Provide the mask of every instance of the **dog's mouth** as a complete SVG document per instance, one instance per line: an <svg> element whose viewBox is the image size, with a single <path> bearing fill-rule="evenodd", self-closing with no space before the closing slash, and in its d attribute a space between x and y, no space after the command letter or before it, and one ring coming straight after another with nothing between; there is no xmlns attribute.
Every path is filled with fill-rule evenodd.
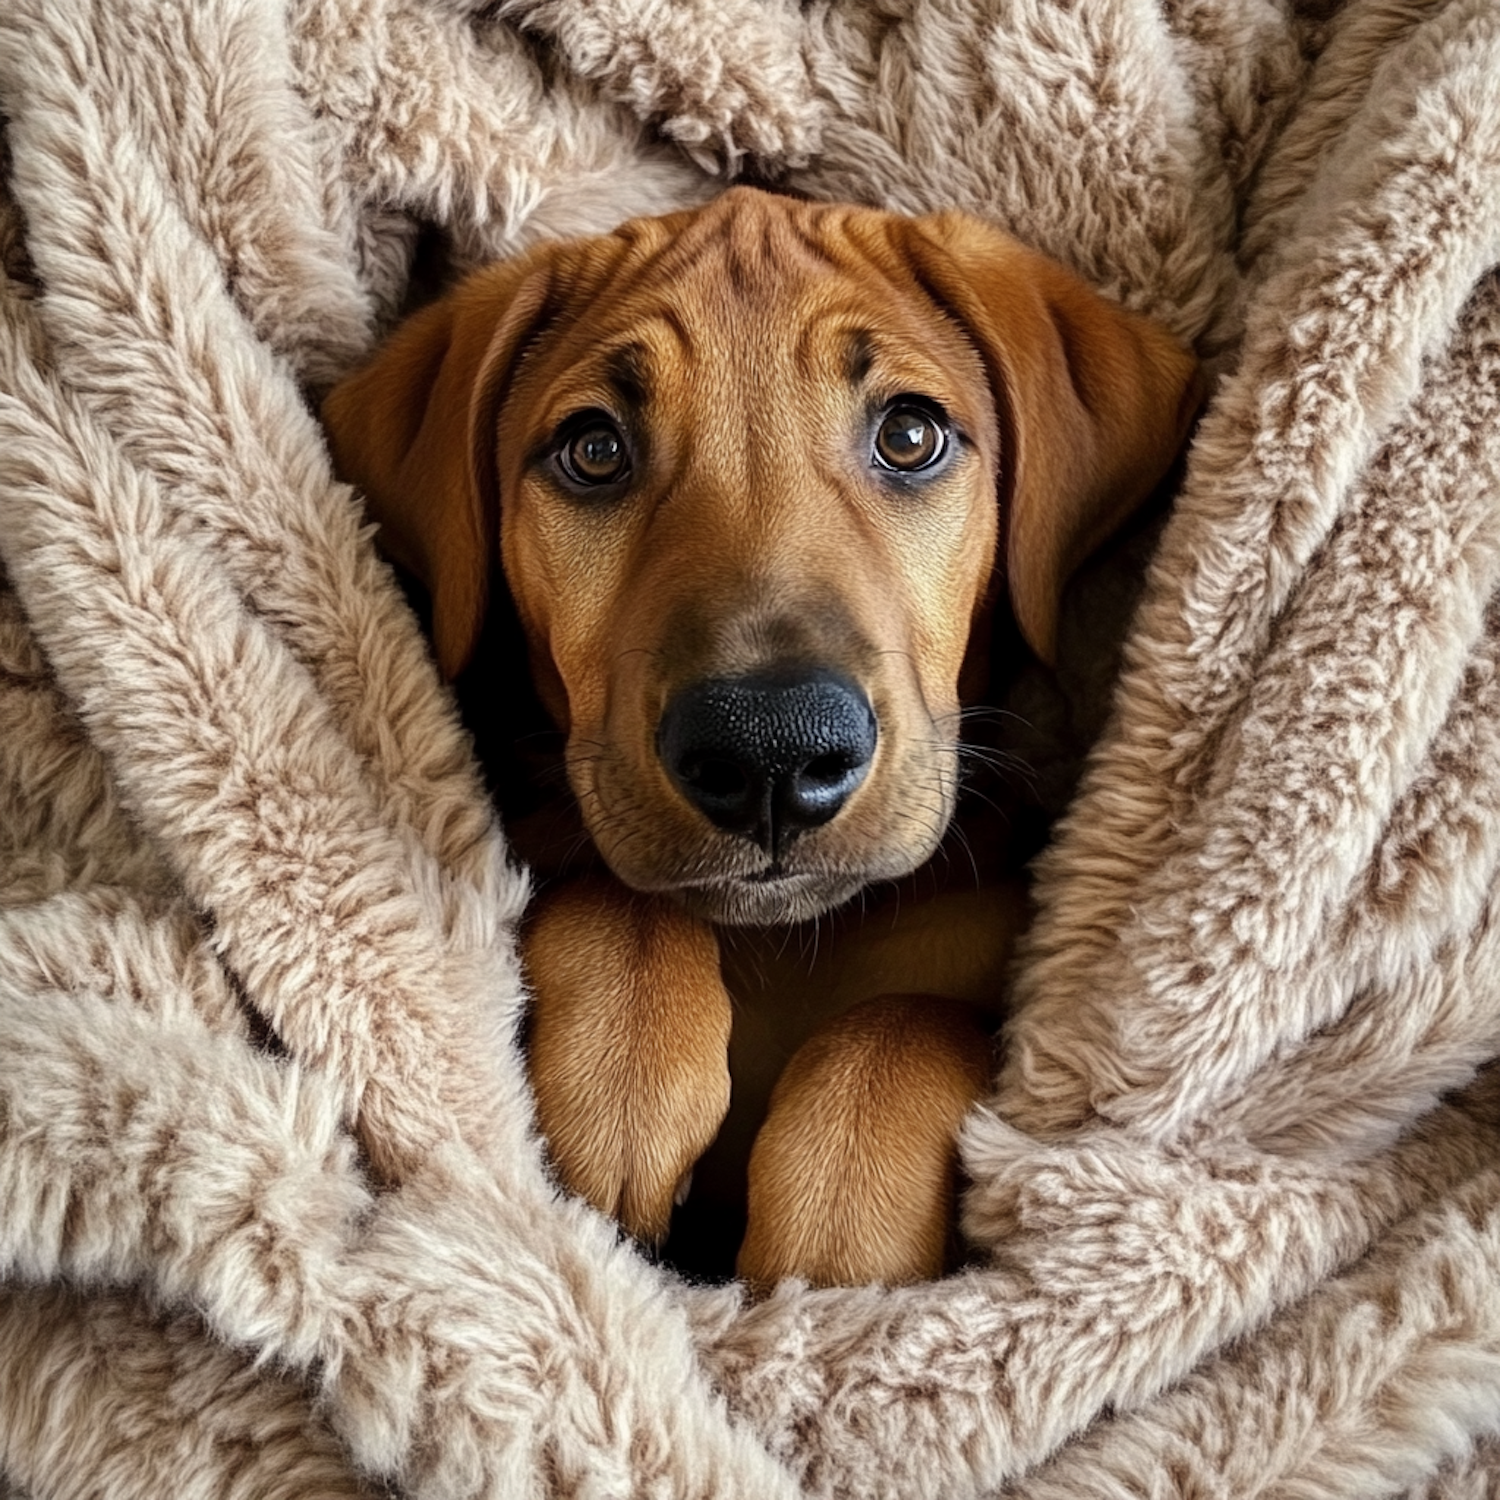
<svg viewBox="0 0 1500 1500"><path fill-rule="evenodd" d="M771 861L746 840L710 835L707 840L654 841L655 857L650 858L643 838L595 836L596 845L617 876L633 889L672 897L697 917L719 925L772 926L808 921L843 905L871 885L902 879L927 860L937 847L947 823L947 809L920 820L921 838L839 839L838 857L829 858L823 839L842 831L831 827L825 835L807 834Z"/></svg>
<svg viewBox="0 0 1500 1500"><path fill-rule="evenodd" d="M670 892L690 913L718 925L747 926L780 926L813 919L850 900L871 881L863 872L857 874L801 873L770 869L748 875L717 880L696 881L673 887Z"/></svg>
<svg viewBox="0 0 1500 1500"><path fill-rule="evenodd" d="M596 838L596 844L618 877L636 890L672 897L693 915L720 926L781 926L815 919L848 902L870 886L902 879L932 855L947 825L949 806L915 821L898 817L902 836L862 836L853 828L829 827L808 832L771 857L749 839L718 834L654 842L655 858L647 857L646 840L625 834L625 838Z"/></svg>

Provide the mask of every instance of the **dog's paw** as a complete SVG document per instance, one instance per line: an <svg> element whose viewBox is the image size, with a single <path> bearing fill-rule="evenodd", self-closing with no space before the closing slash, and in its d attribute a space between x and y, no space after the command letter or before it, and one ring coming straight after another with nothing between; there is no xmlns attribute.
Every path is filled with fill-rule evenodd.
<svg viewBox="0 0 1500 1500"><path fill-rule="evenodd" d="M738 1274L757 1289L794 1276L821 1286L908 1283L941 1275L953 1233L958 1130L989 1081L991 1042L973 1010L961 1004L929 995L886 996L855 1006L815 1033L791 1059L772 1096L769 1115L756 1140L749 1167L749 1224L738 1262Z"/></svg>
<svg viewBox="0 0 1500 1500"><path fill-rule="evenodd" d="M529 1058L538 1119L557 1173L566 1185L648 1244L664 1238L679 1189L720 1126L729 1102L728 1043L732 1010L720 974L717 940L709 927L666 900L634 894L608 878L587 879L548 891L538 900L523 937L523 959L533 996Z"/></svg>

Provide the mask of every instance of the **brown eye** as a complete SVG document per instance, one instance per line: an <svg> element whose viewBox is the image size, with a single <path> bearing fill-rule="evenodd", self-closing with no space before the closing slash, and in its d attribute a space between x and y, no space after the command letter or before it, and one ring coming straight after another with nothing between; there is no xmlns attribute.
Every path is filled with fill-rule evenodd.
<svg viewBox="0 0 1500 1500"><path fill-rule="evenodd" d="M580 485L598 486L616 483L628 473L630 465L628 451L624 438L613 422L602 416L594 416L584 422L568 437L559 451L559 462L568 478Z"/></svg>
<svg viewBox="0 0 1500 1500"><path fill-rule="evenodd" d="M903 404L893 408L884 415L876 431L874 441L874 460L883 468L900 472L911 472L931 467L946 449L946 432L932 412L916 406Z"/></svg>

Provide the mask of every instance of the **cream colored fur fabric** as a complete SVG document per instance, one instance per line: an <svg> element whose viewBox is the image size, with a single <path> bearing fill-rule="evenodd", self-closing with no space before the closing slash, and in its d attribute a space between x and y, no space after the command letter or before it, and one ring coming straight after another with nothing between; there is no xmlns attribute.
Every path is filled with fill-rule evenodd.
<svg viewBox="0 0 1500 1500"><path fill-rule="evenodd" d="M923 0L291 0L6 0L0 11L0 96L8 160L0 234L0 1296L0 1470L31 1499L473 1497L1487 1496L1500 1484L1500 1095L1484 1066L1500 1048L1500 23L1494 0ZM333 482L307 399L364 353L401 304L419 223L437 224L467 260L704 199L733 170L910 211L958 204L986 214L1194 341L1221 377L1137 618L1114 718L1042 871L1001 1078L966 1140L977 1269L935 1286L816 1293L789 1285L760 1305L672 1280L548 1182L514 1039L524 1001L511 941L526 895L422 642L346 489Z"/></svg>

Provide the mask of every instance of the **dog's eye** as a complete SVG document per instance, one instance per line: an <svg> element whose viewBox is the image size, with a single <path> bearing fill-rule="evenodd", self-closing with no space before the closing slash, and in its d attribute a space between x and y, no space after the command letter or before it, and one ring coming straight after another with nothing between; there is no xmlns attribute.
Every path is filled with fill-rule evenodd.
<svg viewBox="0 0 1500 1500"><path fill-rule="evenodd" d="M581 423L566 437L558 453L559 462L566 476L578 485L595 486L618 483L628 472L630 465L629 452L624 438L612 421L601 415L594 415Z"/></svg>
<svg viewBox="0 0 1500 1500"><path fill-rule="evenodd" d="M914 405L902 403L891 408L882 418L874 436L874 460L880 467L899 472L912 472L928 468L937 462L947 447L946 431L932 411Z"/></svg>

